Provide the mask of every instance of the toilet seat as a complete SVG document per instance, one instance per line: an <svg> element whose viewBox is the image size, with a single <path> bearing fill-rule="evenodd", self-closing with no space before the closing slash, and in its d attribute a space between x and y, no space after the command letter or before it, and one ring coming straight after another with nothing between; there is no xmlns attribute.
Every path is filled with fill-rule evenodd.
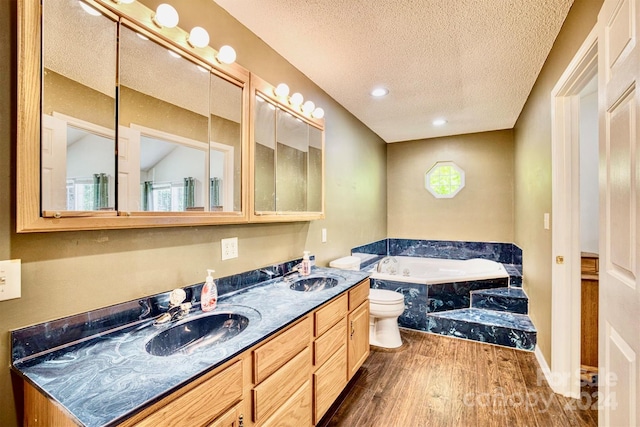
<svg viewBox="0 0 640 427"><path fill-rule="evenodd" d="M370 289L369 299L371 304L390 305L404 303L404 295L398 292L393 291L389 290L377 289Z"/></svg>

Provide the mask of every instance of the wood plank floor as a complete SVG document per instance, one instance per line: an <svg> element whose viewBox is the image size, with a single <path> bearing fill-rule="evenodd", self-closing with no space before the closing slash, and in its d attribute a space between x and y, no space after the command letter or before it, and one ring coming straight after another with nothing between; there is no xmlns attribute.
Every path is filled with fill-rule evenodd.
<svg viewBox="0 0 640 427"><path fill-rule="evenodd" d="M573 400L554 394L545 380L533 353L420 332L401 330L404 344L399 350L372 349L371 354L348 389L325 416L320 425L324 427L345 426L353 427L430 426L528 426L597 426L597 412L591 398L591 389L583 389L583 400Z"/></svg>

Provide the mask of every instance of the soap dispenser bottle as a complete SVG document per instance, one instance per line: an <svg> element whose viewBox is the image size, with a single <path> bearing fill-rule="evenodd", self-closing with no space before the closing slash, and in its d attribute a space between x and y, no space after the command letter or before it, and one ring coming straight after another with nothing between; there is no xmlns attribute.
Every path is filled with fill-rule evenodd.
<svg viewBox="0 0 640 427"><path fill-rule="evenodd" d="M300 274L304 276L309 275L311 272L311 262L309 256L310 251L304 251L302 261L300 267Z"/></svg>
<svg viewBox="0 0 640 427"><path fill-rule="evenodd" d="M216 306L218 297L217 287L215 282L211 274L216 271L212 269L208 269L207 272L208 274L206 278L202 289L201 296L201 307L202 311L207 312L214 310Z"/></svg>

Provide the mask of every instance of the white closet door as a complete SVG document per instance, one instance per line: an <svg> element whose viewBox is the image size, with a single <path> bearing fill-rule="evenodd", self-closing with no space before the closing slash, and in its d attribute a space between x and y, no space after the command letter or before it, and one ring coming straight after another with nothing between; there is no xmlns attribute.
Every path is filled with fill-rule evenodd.
<svg viewBox="0 0 640 427"><path fill-rule="evenodd" d="M67 146L67 125L66 121L60 119L49 115L43 115L42 120L41 156L42 164L41 178L42 204L42 210L67 210L66 199L66 168Z"/></svg>
<svg viewBox="0 0 640 427"><path fill-rule="evenodd" d="M640 48L638 44L640 3L636 0L605 0L598 19L599 32L598 37L599 76L600 166L600 235L599 374L600 405L599 424L605 426L637 426L640 422L640 356L640 289L638 277L640 232L638 225L640 218L638 202L640 194L640 152L639 148L640 114Z"/></svg>

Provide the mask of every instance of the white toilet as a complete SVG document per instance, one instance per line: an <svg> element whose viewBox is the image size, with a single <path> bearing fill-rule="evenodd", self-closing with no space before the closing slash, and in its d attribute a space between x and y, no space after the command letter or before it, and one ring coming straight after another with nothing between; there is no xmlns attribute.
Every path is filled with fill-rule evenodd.
<svg viewBox="0 0 640 427"><path fill-rule="evenodd" d="M370 305L370 345L386 348L396 348L401 346L402 342L398 326L398 318L403 312L405 308L404 303L404 296L400 293L388 290L376 289L370 289L369 299Z"/></svg>

